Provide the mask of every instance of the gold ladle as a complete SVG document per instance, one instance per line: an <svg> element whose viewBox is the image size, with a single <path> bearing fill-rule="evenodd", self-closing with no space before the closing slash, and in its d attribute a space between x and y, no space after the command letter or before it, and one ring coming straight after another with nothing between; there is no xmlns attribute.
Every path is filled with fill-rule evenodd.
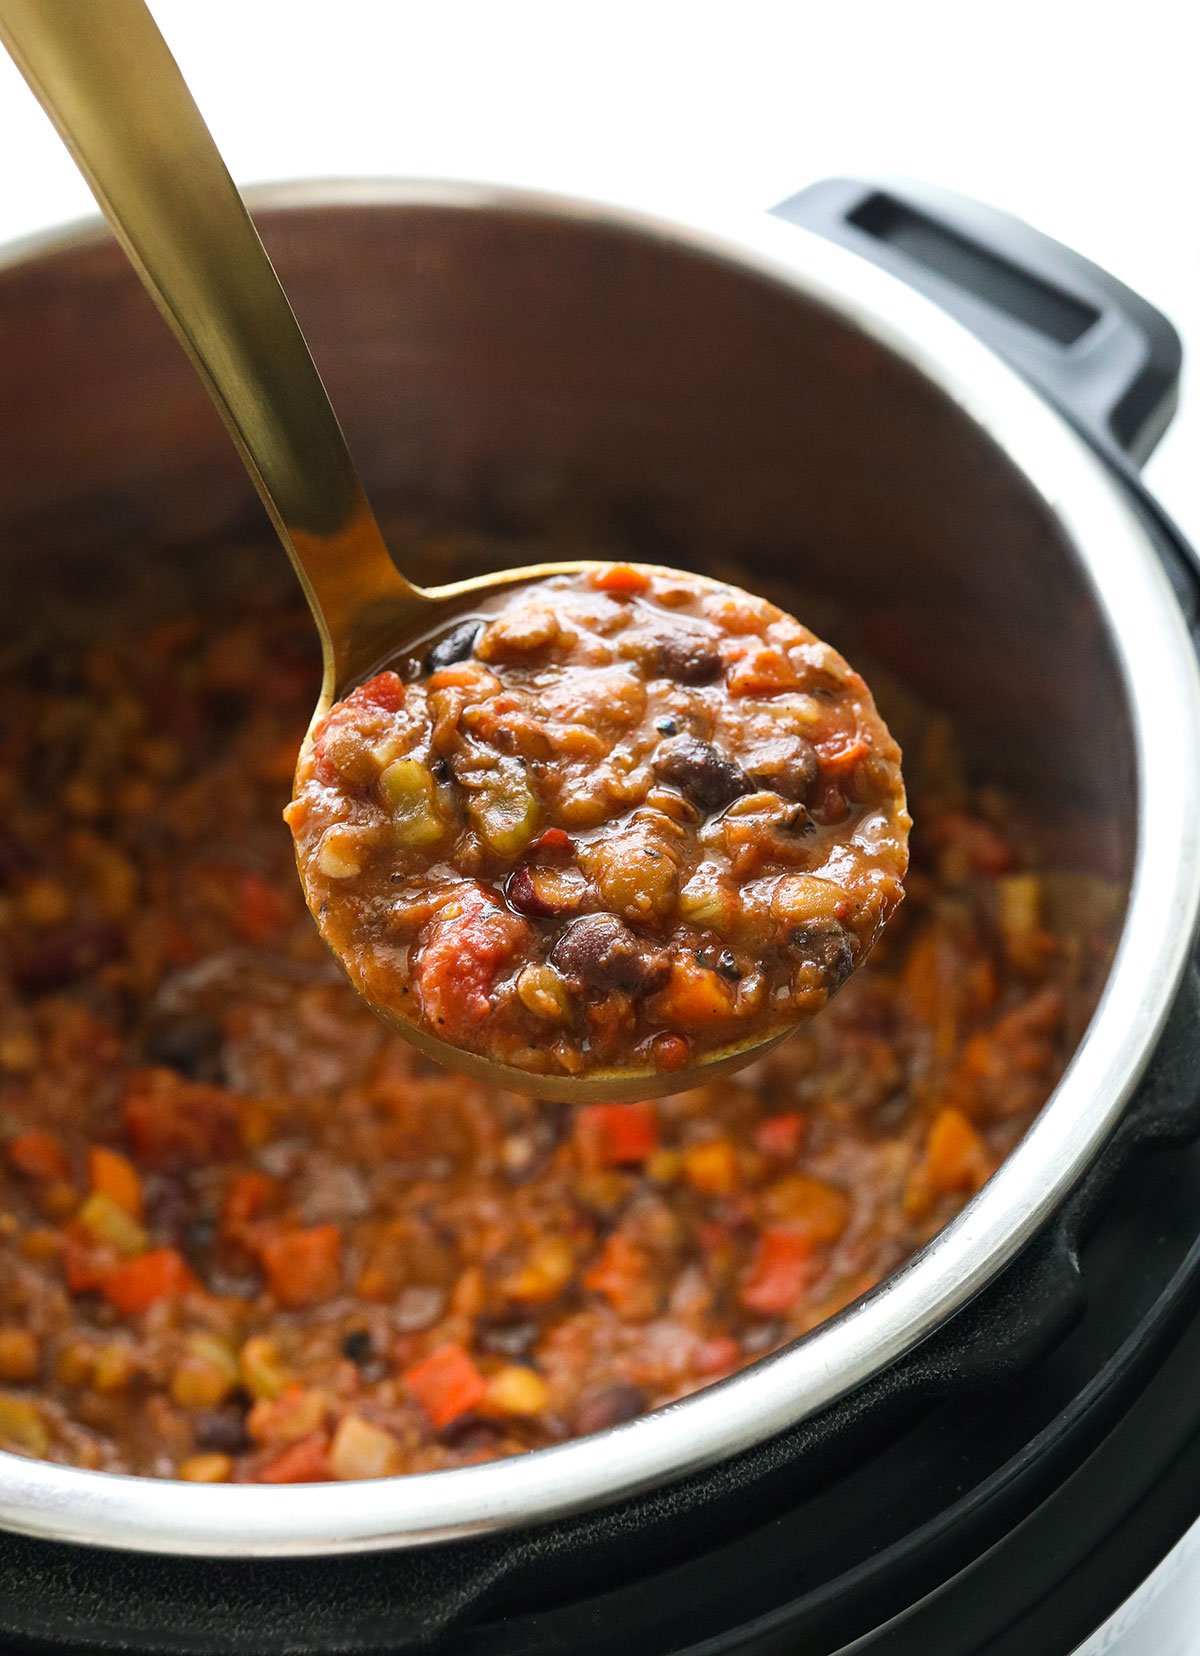
<svg viewBox="0 0 1200 1656"><path fill-rule="evenodd" d="M409 582L393 563L309 350L266 252L173 58L142 0L0 0L0 36L65 141L134 267L182 345L226 425L308 597L321 638L325 673L309 734L334 702L412 639L436 631L440 617L477 608L479 599L543 575L584 570L588 562L540 564L428 589ZM516 1091L578 1102L625 1099L675 1091L743 1063L783 1037L779 1030L711 1053L687 1071L611 1069L576 1078L536 1075L466 1052L401 1020L391 1020L410 1042L445 1065Z"/></svg>

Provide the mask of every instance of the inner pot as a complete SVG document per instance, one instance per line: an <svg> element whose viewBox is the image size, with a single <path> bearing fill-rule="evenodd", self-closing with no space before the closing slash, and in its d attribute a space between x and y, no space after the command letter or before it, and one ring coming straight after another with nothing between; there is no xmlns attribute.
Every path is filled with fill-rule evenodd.
<svg viewBox="0 0 1200 1656"><path fill-rule="evenodd" d="M1106 883L1113 962L1099 1006L1062 1081L1022 1144L963 1213L898 1273L797 1344L664 1410L601 1434L506 1461L371 1483L309 1487L203 1487L85 1472L0 1453L0 1524L42 1536L159 1551L279 1556L407 1545L534 1522L616 1500L724 1459L815 1413L926 1337L986 1284L1054 1211L1112 1130L1150 1054L1185 961L1198 902L1197 773L1177 755L1199 751L1200 703L1192 645L1146 533L1105 469L1054 413L968 334L891 278L794 228L759 217L687 228L573 201L462 187L365 184L269 190L251 202L394 546L423 537L417 579L443 579L553 550L560 557L613 551L781 589L806 621L870 667L884 712L903 736L907 694L952 717L977 774L1010 789L1036 826L1050 866ZM13 251L0 272L0 639L77 630L105 612L180 608L234 548L248 571L287 572L216 415L114 244L91 228ZM478 532L476 565L448 567L437 555L438 533Z"/></svg>

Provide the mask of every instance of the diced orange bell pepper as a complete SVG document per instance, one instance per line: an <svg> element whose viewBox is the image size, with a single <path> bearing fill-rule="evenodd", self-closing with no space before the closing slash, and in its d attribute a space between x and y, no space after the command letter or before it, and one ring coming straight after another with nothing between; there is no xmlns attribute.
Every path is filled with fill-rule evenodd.
<svg viewBox="0 0 1200 1656"><path fill-rule="evenodd" d="M70 1165L66 1152L58 1135L48 1130L33 1128L20 1133L8 1141L6 1155L12 1166L27 1176L43 1179L66 1179L70 1177Z"/></svg>
<svg viewBox="0 0 1200 1656"><path fill-rule="evenodd" d="M330 1481L332 1474L328 1458L329 1438L323 1431L291 1445L256 1472L253 1481L261 1483L292 1484Z"/></svg>
<svg viewBox="0 0 1200 1656"><path fill-rule="evenodd" d="M616 595L637 595L645 592L649 584L649 579L640 569L627 563L616 563L606 565L594 571L590 578L592 586L598 590Z"/></svg>
<svg viewBox="0 0 1200 1656"><path fill-rule="evenodd" d="M953 1108L943 1108L934 1120L930 1130L926 1153L926 1167L931 1184L940 1192L972 1191L979 1188L991 1172L991 1158L985 1142L962 1112Z"/></svg>
<svg viewBox="0 0 1200 1656"><path fill-rule="evenodd" d="M870 744L859 730L842 731L814 743L824 772L835 775L845 775L870 753Z"/></svg>
<svg viewBox="0 0 1200 1656"><path fill-rule="evenodd" d="M105 1273L100 1289L106 1299L123 1315L130 1316L142 1313L161 1300L179 1297L198 1285L196 1279L183 1257L174 1248L162 1247L125 1261Z"/></svg>
<svg viewBox="0 0 1200 1656"><path fill-rule="evenodd" d="M340 1263L341 1235L337 1225L325 1224L306 1229L279 1231L267 1236L259 1245L259 1255L270 1289L279 1304L288 1308L300 1308L331 1297L339 1289L341 1278Z"/></svg>
<svg viewBox="0 0 1200 1656"><path fill-rule="evenodd" d="M649 1101L634 1101L626 1104L601 1104L583 1107L578 1113L576 1127L577 1137L584 1159L593 1165L606 1166L636 1165L645 1161L658 1146L658 1120L655 1105Z"/></svg>
<svg viewBox="0 0 1200 1656"><path fill-rule="evenodd" d="M439 1430L477 1407L486 1393L486 1383L467 1351L460 1344L448 1343L437 1348L419 1362L404 1370L402 1377L435 1428Z"/></svg>
<svg viewBox="0 0 1200 1656"><path fill-rule="evenodd" d="M738 1168L736 1150L732 1141L726 1138L716 1138L689 1146L682 1153L684 1177L692 1187L703 1194L715 1196L725 1196L734 1193L738 1182Z"/></svg>
<svg viewBox="0 0 1200 1656"><path fill-rule="evenodd" d="M769 696L797 689L801 682L798 672L787 654L776 646L760 645L750 649L733 662L727 673L726 683L731 696Z"/></svg>
<svg viewBox="0 0 1200 1656"><path fill-rule="evenodd" d="M698 965L677 961L672 964L668 980L664 988L656 994L650 1004L650 1010L656 1020L673 1029L703 1030L732 1016L734 1009L734 996L730 985L714 971Z"/></svg>
<svg viewBox="0 0 1200 1656"><path fill-rule="evenodd" d="M766 1229L761 1234L750 1270L740 1289L740 1301L747 1309L769 1316L780 1315L794 1308L804 1288L813 1275L813 1246L810 1238L801 1232L784 1229Z"/></svg>
<svg viewBox="0 0 1200 1656"><path fill-rule="evenodd" d="M88 1153L89 1181L93 1192L104 1195L132 1218L139 1219L143 1213L144 1201L141 1179L131 1161L121 1153L102 1146L92 1146Z"/></svg>

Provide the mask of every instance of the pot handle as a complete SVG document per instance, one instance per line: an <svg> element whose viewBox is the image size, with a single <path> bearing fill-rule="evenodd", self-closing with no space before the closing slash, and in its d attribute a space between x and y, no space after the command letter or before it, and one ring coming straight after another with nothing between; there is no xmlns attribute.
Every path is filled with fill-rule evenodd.
<svg viewBox="0 0 1200 1656"><path fill-rule="evenodd" d="M1011 215L955 192L915 182L828 179L807 187L772 210L774 215L851 249L925 294L965 325L1027 379L1100 449L1142 466L1165 431L1176 409L1182 353L1178 332L1161 312L1098 266Z"/></svg>

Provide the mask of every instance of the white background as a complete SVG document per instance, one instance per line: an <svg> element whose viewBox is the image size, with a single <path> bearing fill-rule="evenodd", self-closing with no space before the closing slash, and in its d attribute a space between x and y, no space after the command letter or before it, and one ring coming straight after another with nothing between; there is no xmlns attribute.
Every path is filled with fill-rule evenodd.
<svg viewBox="0 0 1200 1656"><path fill-rule="evenodd" d="M1200 359L1200 154L1194 0L1003 0L796 0L419 0L153 0L152 6L239 183L306 176L444 175L548 186L688 214L690 204L768 207L810 180L833 173L899 172L943 183L1005 206L1099 261L1166 310ZM0 241L89 212L91 198L15 70L0 60ZM1200 394L1191 375L1177 424L1148 468L1147 477L1192 536L1200 537Z"/></svg>

